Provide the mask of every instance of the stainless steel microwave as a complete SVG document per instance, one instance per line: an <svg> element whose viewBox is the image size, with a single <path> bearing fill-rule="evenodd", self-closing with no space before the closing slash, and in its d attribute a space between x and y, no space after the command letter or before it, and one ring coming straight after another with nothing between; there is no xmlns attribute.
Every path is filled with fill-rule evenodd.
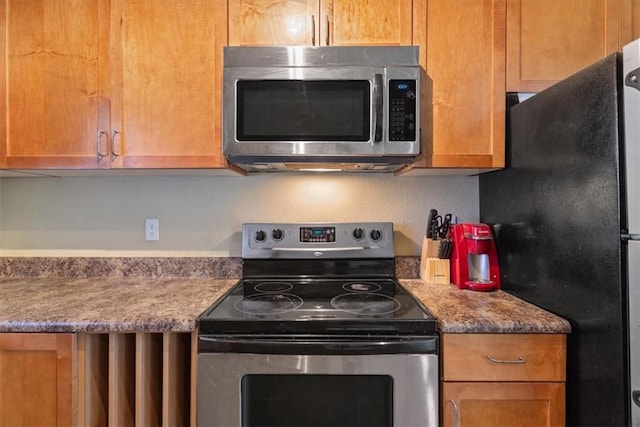
<svg viewBox="0 0 640 427"><path fill-rule="evenodd" d="M420 67L418 61L418 47L354 47L226 47L224 51L223 90L223 151L229 162L251 172L301 170L394 171L410 163L420 152Z"/></svg>

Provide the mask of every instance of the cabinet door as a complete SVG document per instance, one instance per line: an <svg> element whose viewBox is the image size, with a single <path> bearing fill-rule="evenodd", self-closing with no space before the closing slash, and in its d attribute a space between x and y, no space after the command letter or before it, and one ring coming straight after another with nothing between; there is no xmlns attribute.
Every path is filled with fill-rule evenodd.
<svg viewBox="0 0 640 427"><path fill-rule="evenodd" d="M620 0L508 0L507 11L507 91L537 92L597 61L619 49L619 21Z"/></svg>
<svg viewBox="0 0 640 427"><path fill-rule="evenodd" d="M226 43L226 0L111 0L112 55L111 59L112 75L111 99L112 117L112 167L137 168L187 168L224 166L221 149L220 115L221 65L222 46Z"/></svg>
<svg viewBox="0 0 640 427"><path fill-rule="evenodd" d="M321 7L320 20L320 45L412 45L412 0L378 0L374 1L360 0L320 0Z"/></svg>
<svg viewBox="0 0 640 427"><path fill-rule="evenodd" d="M414 5L414 43L421 45L421 62L425 69L422 81L421 119L422 153L412 168L466 168L473 169L504 167L505 87L504 63L505 59L505 0L428 0L423 7L423 2L415 0Z"/></svg>
<svg viewBox="0 0 640 427"><path fill-rule="evenodd" d="M1 333L0 338L0 408L0 425L40 426L45 425L72 426L77 424L74 416L76 401L74 389L74 381L76 370L76 338L74 334Z"/></svg>
<svg viewBox="0 0 640 427"><path fill-rule="evenodd" d="M229 0L229 45L235 46L248 45L319 45L319 0Z"/></svg>
<svg viewBox="0 0 640 427"><path fill-rule="evenodd" d="M619 0L620 4L619 19L620 49L625 45L636 39L640 38L640 0Z"/></svg>
<svg viewBox="0 0 640 427"><path fill-rule="evenodd" d="M100 0L1 0L0 5L0 61L0 134L3 166L10 168L83 168L108 167L108 159L101 159L97 152L107 148L98 148L99 113L106 105L103 80L107 78L108 64L105 60L108 28L108 2Z"/></svg>
<svg viewBox="0 0 640 427"><path fill-rule="evenodd" d="M449 426L471 427L496 426L526 427L531 426L565 426L565 392L563 383L453 383L443 382L442 424L444 427Z"/></svg>

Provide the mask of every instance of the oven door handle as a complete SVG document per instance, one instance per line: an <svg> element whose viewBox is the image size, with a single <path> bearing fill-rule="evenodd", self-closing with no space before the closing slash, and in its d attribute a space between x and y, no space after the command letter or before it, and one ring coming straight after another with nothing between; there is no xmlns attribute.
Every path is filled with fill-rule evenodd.
<svg viewBox="0 0 640 427"><path fill-rule="evenodd" d="M199 353L247 353L270 354L309 355L345 355L408 354L438 354L438 338L434 336L404 337L395 337L382 336L378 337L346 336L285 336L279 337L271 335L265 336L222 336L203 335L199 336L198 349Z"/></svg>

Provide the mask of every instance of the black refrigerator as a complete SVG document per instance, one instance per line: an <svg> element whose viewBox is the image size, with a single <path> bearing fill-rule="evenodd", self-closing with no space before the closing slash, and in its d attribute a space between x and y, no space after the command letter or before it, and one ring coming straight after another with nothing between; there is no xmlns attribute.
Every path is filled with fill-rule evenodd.
<svg viewBox="0 0 640 427"><path fill-rule="evenodd" d="M479 175L480 221L493 226L499 258L502 289L564 318L572 324L572 331L567 340L566 421L569 426L640 426L640 361L640 240L640 120L640 40L624 47L623 52L613 54L543 91L509 108L507 118L506 169Z"/></svg>

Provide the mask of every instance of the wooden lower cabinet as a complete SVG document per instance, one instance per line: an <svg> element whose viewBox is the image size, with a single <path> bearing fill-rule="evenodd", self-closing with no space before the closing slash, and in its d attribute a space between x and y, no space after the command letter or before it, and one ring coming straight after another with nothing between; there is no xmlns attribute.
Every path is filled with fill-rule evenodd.
<svg viewBox="0 0 640 427"><path fill-rule="evenodd" d="M472 427L509 426L565 426L566 335L561 334L442 334L442 405L441 410L442 426Z"/></svg>
<svg viewBox="0 0 640 427"><path fill-rule="evenodd" d="M152 333L140 332L136 333L71 333L0 333L0 426L129 426L178 426L195 425L195 352L190 351L194 346L195 333L171 332Z"/></svg>
<svg viewBox="0 0 640 427"><path fill-rule="evenodd" d="M499 382L444 382L442 393L443 398L442 417L442 426L472 426L476 427L505 426L517 427L544 426L562 426L565 422L565 387L563 383L531 383L519 382L511 383Z"/></svg>
<svg viewBox="0 0 640 427"><path fill-rule="evenodd" d="M0 338L0 426L65 426L76 425L74 409L75 408L76 334L16 333L1 333Z"/></svg>
<svg viewBox="0 0 640 427"><path fill-rule="evenodd" d="M78 340L78 425L139 426L178 426L195 425L195 357L191 352L196 333L180 333L174 332L152 333L129 333L80 334Z"/></svg>

